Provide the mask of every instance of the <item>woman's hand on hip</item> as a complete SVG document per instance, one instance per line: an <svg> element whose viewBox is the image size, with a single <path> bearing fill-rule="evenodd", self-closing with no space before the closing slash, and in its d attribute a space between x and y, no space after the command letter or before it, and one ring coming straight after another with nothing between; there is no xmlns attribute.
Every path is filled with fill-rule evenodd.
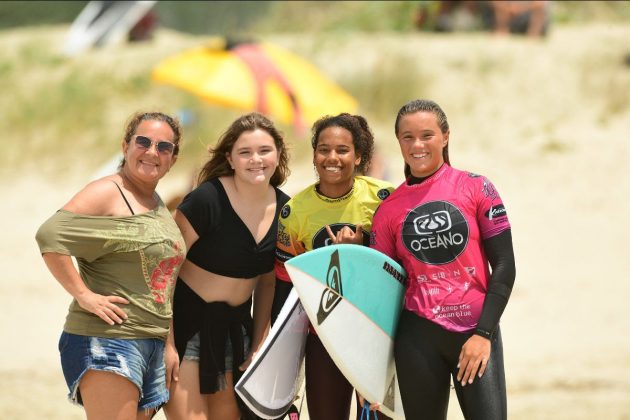
<svg viewBox="0 0 630 420"><path fill-rule="evenodd" d="M109 325L122 324L127 318L127 314L117 304L127 304L130 302L126 299L118 296L105 296L88 291L75 297L81 308L98 316Z"/></svg>

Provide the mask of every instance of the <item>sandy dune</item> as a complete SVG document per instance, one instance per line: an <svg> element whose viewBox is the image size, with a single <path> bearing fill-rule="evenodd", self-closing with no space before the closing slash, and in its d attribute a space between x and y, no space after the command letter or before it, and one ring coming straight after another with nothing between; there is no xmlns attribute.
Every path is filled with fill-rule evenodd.
<svg viewBox="0 0 630 420"><path fill-rule="evenodd" d="M451 123L451 155L454 166L481 173L493 180L504 200L512 223L517 262L517 284L502 322L508 385L510 419L630 419L630 318L628 311L630 260L627 255L630 231L630 178L624 169L630 153L630 109L615 109L610 102L619 89L630 91L630 68L622 64L622 55L628 52L629 26L601 26L556 28L545 42L477 37L404 37L404 43L384 35L375 44L418 51L417 60L431 59L436 62L428 93L445 107ZM55 183L30 172L2 180L3 205L2 213L6 226L1 252L5 273L0 281L4 317L0 317L1 352L0 419L20 420L41 419L66 420L83 418L83 412L67 403L56 345L70 298L46 271L33 238L37 227L86 182L78 177ZM375 127L392 181L400 182L400 162L389 124ZM486 81L481 73L469 79L457 72L457 63L475 60L502 67L502 75ZM296 169L286 188L288 192L295 192L313 178L310 168ZM167 195L187 182L174 176L164 180L161 190ZM453 400L449 419L462 419ZM368 53L353 65L369 65L371 59ZM349 41L348 49L358 50L362 41Z"/></svg>

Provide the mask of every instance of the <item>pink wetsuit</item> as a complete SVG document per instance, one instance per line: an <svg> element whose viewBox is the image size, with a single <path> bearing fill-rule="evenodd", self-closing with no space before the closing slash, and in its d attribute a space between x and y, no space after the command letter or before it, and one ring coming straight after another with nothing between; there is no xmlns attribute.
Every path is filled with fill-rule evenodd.
<svg viewBox="0 0 630 420"><path fill-rule="evenodd" d="M371 247L400 262L408 274L405 308L440 325L447 330L457 332L472 331L477 325L485 298L490 272L482 241L498 234L510 228L505 208L499 195L491 182L484 177L452 168L446 163L437 172L419 184L409 185L405 182L396 189L380 206L374 217L371 236Z"/></svg>

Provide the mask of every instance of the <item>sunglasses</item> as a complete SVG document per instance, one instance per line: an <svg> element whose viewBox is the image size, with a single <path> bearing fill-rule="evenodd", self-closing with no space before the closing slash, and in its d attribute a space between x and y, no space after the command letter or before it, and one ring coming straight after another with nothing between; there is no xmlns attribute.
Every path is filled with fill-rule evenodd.
<svg viewBox="0 0 630 420"><path fill-rule="evenodd" d="M162 154L172 154L175 149L175 144L171 142L165 141L155 141L157 151ZM151 148L154 143L151 139L145 136L137 135L135 138L135 143L137 146L147 150Z"/></svg>

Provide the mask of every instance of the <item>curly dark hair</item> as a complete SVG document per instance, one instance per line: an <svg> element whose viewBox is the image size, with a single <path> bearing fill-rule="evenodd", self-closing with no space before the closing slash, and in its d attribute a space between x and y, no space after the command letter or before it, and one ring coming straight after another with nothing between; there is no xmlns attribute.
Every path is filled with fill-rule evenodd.
<svg viewBox="0 0 630 420"><path fill-rule="evenodd" d="M312 130L312 137L311 142L313 150L316 150L320 135L323 130L330 127L340 127L346 129L351 133L356 155L361 156L361 161L355 168L355 173L362 175L366 174L370 166L374 150L374 136L365 118L359 115L352 115L348 113L342 113L335 116L324 116L314 123Z"/></svg>

